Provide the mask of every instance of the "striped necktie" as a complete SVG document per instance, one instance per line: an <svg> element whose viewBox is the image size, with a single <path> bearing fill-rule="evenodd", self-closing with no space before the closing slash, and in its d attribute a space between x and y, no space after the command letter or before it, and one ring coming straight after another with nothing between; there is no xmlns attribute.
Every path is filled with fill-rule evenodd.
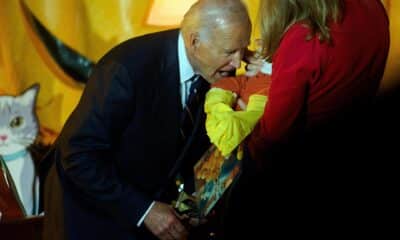
<svg viewBox="0 0 400 240"><path fill-rule="evenodd" d="M205 89L207 85L204 79L198 76L199 75L194 75L191 79L192 82L190 87L189 94L188 98L182 112L181 117L181 128L180 130L183 142L184 142L191 136L194 126L195 122L196 114L202 102L204 96Z"/></svg>

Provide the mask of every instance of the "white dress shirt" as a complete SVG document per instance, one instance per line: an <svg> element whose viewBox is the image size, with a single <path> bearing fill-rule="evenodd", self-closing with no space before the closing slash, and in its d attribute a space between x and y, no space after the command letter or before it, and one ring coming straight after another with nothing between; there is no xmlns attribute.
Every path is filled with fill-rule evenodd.
<svg viewBox="0 0 400 240"><path fill-rule="evenodd" d="M193 82L193 81L194 80L190 81L191 79L195 74L194 70L189 61L187 57L186 51L182 35L180 32L178 39L178 58L179 66L180 86L181 100L182 106L185 106L187 100L189 95L190 87Z"/></svg>

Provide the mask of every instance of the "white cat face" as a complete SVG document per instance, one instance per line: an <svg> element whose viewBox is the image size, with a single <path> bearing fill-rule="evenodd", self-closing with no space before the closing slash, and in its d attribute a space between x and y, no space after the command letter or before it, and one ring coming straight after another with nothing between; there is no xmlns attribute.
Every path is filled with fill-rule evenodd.
<svg viewBox="0 0 400 240"><path fill-rule="evenodd" d="M0 96L0 155L4 155L11 154L24 149L33 143L38 133L38 122L34 110L36 97L39 89L37 84L26 91L21 95L16 97L8 96Z"/></svg>

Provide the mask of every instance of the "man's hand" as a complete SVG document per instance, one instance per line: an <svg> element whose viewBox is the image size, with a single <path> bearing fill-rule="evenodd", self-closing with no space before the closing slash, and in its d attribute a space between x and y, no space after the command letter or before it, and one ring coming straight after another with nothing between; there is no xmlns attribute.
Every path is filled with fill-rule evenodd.
<svg viewBox="0 0 400 240"><path fill-rule="evenodd" d="M157 237L162 240L175 240L186 239L188 233L187 231L178 218L177 214L171 206L167 204L159 202L155 202L155 203L144 220L145 226Z"/></svg>

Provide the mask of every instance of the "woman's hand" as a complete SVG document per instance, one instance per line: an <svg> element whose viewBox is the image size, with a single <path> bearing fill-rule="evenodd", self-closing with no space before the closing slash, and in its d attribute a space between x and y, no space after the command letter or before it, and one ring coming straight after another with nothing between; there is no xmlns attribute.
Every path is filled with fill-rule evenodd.
<svg viewBox="0 0 400 240"><path fill-rule="evenodd" d="M260 71L263 66L264 63L261 52L262 52L262 43L260 39L255 40L256 50L254 51L247 49L244 56L244 60L247 64L245 68L247 70L246 71L245 75L251 77L251 76L255 76Z"/></svg>

